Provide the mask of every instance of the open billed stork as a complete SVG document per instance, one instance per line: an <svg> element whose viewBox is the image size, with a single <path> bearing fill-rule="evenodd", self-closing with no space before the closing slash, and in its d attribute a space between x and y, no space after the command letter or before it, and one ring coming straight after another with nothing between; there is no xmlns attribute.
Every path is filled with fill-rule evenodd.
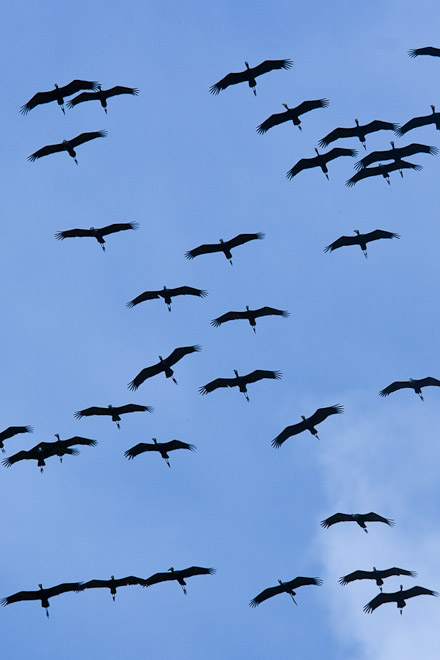
<svg viewBox="0 0 440 660"><path fill-rule="evenodd" d="M396 148L394 141L390 141L391 149L372 152L357 162L354 166L358 171L366 167L375 162L386 160L392 160L399 161L406 157L419 153L426 153L432 155L437 155L439 151L438 147L415 143L412 143L404 147L400 147Z"/></svg>
<svg viewBox="0 0 440 660"><path fill-rule="evenodd" d="M80 592L83 588L82 583L78 582L72 583L64 583L48 588L43 588L42 584L39 584L39 590L31 591L21 591L0 600L0 605L5 606L17 602L29 600L41 600L41 606L46 609L46 614L49 618L49 598L68 592Z"/></svg>
<svg viewBox="0 0 440 660"><path fill-rule="evenodd" d="M366 135L375 132L382 130L389 130L396 131L398 127L398 124L383 121L379 120L375 120L365 125L360 125L358 119L355 119L356 126L348 128L339 127L335 129L319 141L319 146L325 148L332 142L338 139L354 137L357 137L366 150Z"/></svg>
<svg viewBox="0 0 440 660"><path fill-rule="evenodd" d="M423 55L427 55L436 57L440 57L440 48L438 48L430 46L431 47L424 47L416 49L412 49L408 50L408 55L413 58Z"/></svg>
<svg viewBox="0 0 440 660"><path fill-rule="evenodd" d="M392 383L379 392L380 396L384 397L398 390L403 389L413 389L415 393L419 396L422 401L424 400L421 390L423 387L432 386L440 386L440 380L432 377L428 377L421 379L413 379L411 378L407 381L396 381Z"/></svg>
<svg viewBox="0 0 440 660"><path fill-rule="evenodd" d="M103 416L111 416L111 420L116 423L118 430L120 427L120 423L121 419L120 415L129 413L145 411L151 413L154 411L154 407L135 404L127 404L119 407L115 407L110 404L106 408L95 406L75 412L74 415L76 419L80 419L83 417L96 416L94 415Z"/></svg>
<svg viewBox="0 0 440 660"><path fill-rule="evenodd" d="M138 585L145 586L145 580L134 576L129 576L117 579L112 575L109 580L105 580L95 579L82 583L81 590L99 588L108 588L114 602L118 588L126 586Z"/></svg>
<svg viewBox="0 0 440 660"><path fill-rule="evenodd" d="M256 131L260 134L264 134L271 128L275 126L288 121L292 121L295 126L302 130L300 116L312 110L322 108L328 107L329 103L328 99L319 99L315 100L305 101L294 108L289 108L287 104L283 103L282 105L286 108L285 112L274 114L272 115L257 127Z"/></svg>
<svg viewBox="0 0 440 660"><path fill-rule="evenodd" d="M435 125L436 130L440 130L440 113L435 111L435 106L431 105L432 114L413 118L401 126L398 126L395 132L400 137L409 131L419 127L431 124Z"/></svg>
<svg viewBox="0 0 440 660"><path fill-rule="evenodd" d="M257 370L243 376L239 376L238 371L234 369L235 378L218 378L199 388L200 394L205 395L219 388L226 387L238 387L240 392L244 393L246 400L250 401L247 393L247 385L258 381L262 379L276 379L278 380L282 378L282 373L279 371Z"/></svg>
<svg viewBox="0 0 440 660"><path fill-rule="evenodd" d="M364 613L371 613L380 606L389 602L395 602L401 614L403 609L406 605L405 600L420 595L427 595L438 596L438 593L429 589L423 587L417 586L404 590L402 585L400 585L400 591L389 593L382 592L365 605L363 609Z"/></svg>
<svg viewBox="0 0 440 660"><path fill-rule="evenodd" d="M171 378L176 385L177 382L173 375L174 371L170 368L184 357L184 356L192 353L201 351L201 347L197 344L192 346L176 348L168 357L164 359L159 354L159 362L149 367L144 368L129 384L128 388L133 391L135 390L147 379L162 372L165 373L166 378Z"/></svg>
<svg viewBox="0 0 440 660"><path fill-rule="evenodd" d="M96 446L97 441L77 436L64 440L60 440L59 435L55 434L57 441L53 442L41 442L37 445L29 450L23 450L7 458L2 461L3 465L8 468L18 461L25 460L35 460L42 473L45 465L45 460L53 456L59 456L61 462L63 455L68 454L74 456L78 455L79 451L71 447L77 444L89 446Z"/></svg>
<svg viewBox="0 0 440 660"><path fill-rule="evenodd" d="M399 234L378 229L362 235L357 228L355 231L355 236L342 236L324 248L324 252L331 252L344 246L359 245L366 259L368 257L367 250L367 243L376 240L383 239L400 238Z"/></svg>
<svg viewBox="0 0 440 660"><path fill-rule="evenodd" d="M218 327L222 324L229 321L242 319L247 320L256 334L256 319L261 317L273 315L279 316L286 318L290 316L289 312L284 310L280 310L266 306L255 310L250 310L248 305L246 307L246 311L230 311L211 321L211 326Z"/></svg>
<svg viewBox="0 0 440 660"><path fill-rule="evenodd" d="M110 89L103 90L101 85L98 85L96 91L92 92L84 92L67 102L67 107L72 108L81 103L88 101L96 100L100 101L101 106L107 115L107 99L116 95L129 94L135 96L139 95L139 90L136 88L131 88L123 86L115 86Z"/></svg>
<svg viewBox="0 0 440 660"><path fill-rule="evenodd" d="M140 225L136 222L132 222L128 223L116 223L100 228L91 227L88 229L77 228L58 232L54 235L57 240L61 240L72 237L91 237L96 239L101 246L102 250L105 251L105 243L104 236L121 231L130 230L137 230Z"/></svg>
<svg viewBox="0 0 440 660"><path fill-rule="evenodd" d="M215 568L206 568L194 566L186 569L176 570L172 567L169 568L167 572L156 573L145 580L143 586L148 587L161 582L176 580L181 585L184 594L187 594L185 579L198 575L211 575L215 574L216 570Z"/></svg>
<svg viewBox="0 0 440 660"><path fill-rule="evenodd" d="M316 167L320 167L327 179L329 179L328 172L327 163L339 157L345 156L356 157L358 153L355 149L335 148L326 153L322 154L315 148L316 156L312 158L304 158L298 161L286 174L287 179L291 179L303 170Z"/></svg>
<svg viewBox="0 0 440 660"><path fill-rule="evenodd" d="M51 145L47 145L28 156L28 161L33 162L42 157L66 150L73 159L78 166L75 149L80 145L91 140L102 137L106 137L108 131L104 130L99 131L83 133L69 140L65 140L61 143Z"/></svg>
<svg viewBox="0 0 440 660"><path fill-rule="evenodd" d="M223 239L219 239L219 243L213 244L203 244L185 253L185 257L191 260L202 254L207 254L217 252L223 252L225 256L230 262L232 266L232 258L231 249L253 240L261 240L265 238L265 234L260 232L256 233L240 234L225 242Z"/></svg>
<svg viewBox="0 0 440 660"><path fill-rule="evenodd" d="M195 445L189 444L175 439L164 443L158 443L156 438L152 438L153 443L140 443L125 452L124 456L129 459L132 459L141 453L155 451L159 453L170 468L171 466L169 460L169 456L168 452L179 449L186 449L194 452L196 449Z"/></svg>
<svg viewBox="0 0 440 660"><path fill-rule="evenodd" d="M68 85L60 87L55 83L54 85L54 89L49 91L36 93L26 104L22 106L20 110L21 114L26 115L31 110L38 105L44 104L49 102L56 101L65 115L64 104L64 97L70 96L82 90L97 90L99 85L97 81L72 80Z"/></svg>
<svg viewBox="0 0 440 660"><path fill-rule="evenodd" d="M166 304L171 313L171 303L173 297L184 295L190 295L204 298L208 295L207 291L187 286L182 286L174 288L167 288L165 285L162 290L146 291L127 303L126 307L131 308L145 301L162 298Z"/></svg>
<svg viewBox="0 0 440 660"><path fill-rule="evenodd" d="M314 414L307 418L305 416L301 416L302 422L286 427L271 443L274 448L279 448L288 438L307 430L319 440L318 432L314 426L321 423L330 415L343 413L343 406L339 404L335 404L335 405L324 408L317 409Z"/></svg>
<svg viewBox="0 0 440 660"><path fill-rule="evenodd" d="M390 186L390 180L389 173L394 171L399 170L402 177L402 169L409 169L419 171L424 168L419 165L411 163L407 161L400 160L389 164L385 164L379 163L379 165L375 167L364 168L359 171L349 179L347 180L345 185L348 187L352 187L360 180L373 176L382 176Z"/></svg>
<svg viewBox="0 0 440 660"><path fill-rule="evenodd" d="M327 528L336 523L351 521L357 523L367 534L368 532L365 522L381 522L393 527L395 524L394 520L385 518L373 512L363 514L351 514L337 513L324 520L320 523L322 527Z"/></svg>
<svg viewBox="0 0 440 660"><path fill-rule="evenodd" d="M0 447L3 453L5 452L4 445L4 441L18 434L25 433L33 433L33 426L12 426L0 432Z"/></svg>
<svg viewBox="0 0 440 660"><path fill-rule="evenodd" d="M283 593L288 593L296 605L295 597L296 593L294 590L302 586L311 585L322 586L323 580L319 578L309 577L297 577L292 580L285 582L279 579L277 586L271 587L264 590L250 601L249 605L254 608L264 601L276 595Z"/></svg>
<svg viewBox="0 0 440 660"><path fill-rule="evenodd" d="M417 573L412 571L395 567L389 569L379 570L374 567L372 571L357 570L339 579L339 584L346 585L353 581L369 579L370 580L374 580L382 593L383 580L389 577L403 575L413 577L417 577Z"/></svg>
<svg viewBox="0 0 440 660"><path fill-rule="evenodd" d="M251 68L247 62L245 62L246 69L244 71L228 74L218 82L211 86L209 91L216 96L218 94L223 90L232 85L246 81L256 97L256 77L260 76L273 70L285 69L289 69L293 66L293 62L289 59L283 59L281 60L266 60L256 66Z"/></svg>

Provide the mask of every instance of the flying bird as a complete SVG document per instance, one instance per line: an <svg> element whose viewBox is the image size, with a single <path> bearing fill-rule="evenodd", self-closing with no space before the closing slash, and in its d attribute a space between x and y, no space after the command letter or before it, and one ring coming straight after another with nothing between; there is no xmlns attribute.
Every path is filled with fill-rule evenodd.
<svg viewBox="0 0 440 660"><path fill-rule="evenodd" d="M391 602L395 602L401 613L406 604L405 600L420 595L429 595L436 596L440 595L436 592L426 588L418 586L413 587L407 590L403 590L403 586L401 584L399 592L387 593L382 592L365 605L363 609L364 613L372 613L377 608L385 603Z"/></svg>
<svg viewBox="0 0 440 660"><path fill-rule="evenodd" d="M232 266L232 258L231 249L253 240L261 240L265 238L265 234L260 232L258 233L240 234L225 242L223 239L219 239L219 243L213 244L204 244L185 253L185 257L190 260L202 254L207 254L217 252L223 252L225 256L230 262Z"/></svg>
<svg viewBox="0 0 440 660"><path fill-rule="evenodd" d="M26 115L31 110L38 105L44 104L56 100L65 115L65 111L63 106L64 102L64 97L70 96L82 90L97 90L99 86L97 81L92 81L74 80L65 86L59 87L55 82L54 89L46 92L40 92L36 94L24 105L20 109L21 114Z"/></svg>
<svg viewBox="0 0 440 660"><path fill-rule="evenodd" d="M110 403L107 408L94 406L74 413L75 419L80 419L83 417L87 417L97 415L111 416L111 420L116 423L118 430L120 427L119 423L121 420L120 415L129 413L145 411L152 413L154 409L153 407L136 404L128 404L114 408Z"/></svg>
<svg viewBox="0 0 440 660"><path fill-rule="evenodd" d="M320 167L328 180L328 172L327 163L339 157L345 156L356 157L358 153L356 150L352 149L338 148L334 148L328 152L321 155L315 147L316 156L312 158L304 158L297 162L286 174L287 179L291 179L303 170L316 167Z"/></svg>
<svg viewBox="0 0 440 660"><path fill-rule="evenodd" d="M211 321L211 326L218 327L222 324L229 321L242 319L248 321L255 334L256 332L256 319L265 316L275 315L286 318L290 316L290 312L265 306L256 310L250 310L248 306L246 306L246 311L230 311Z"/></svg>
<svg viewBox="0 0 440 660"><path fill-rule="evenodd" d="M109 588L113 600L114 602L118 588L126 586L139 585L146 586L144 579L133 576L129 576L117 579L112 575L109 580L100 580L98 579L92 580L82 583L81 590L97 588Z"/></svg>
<svg viewBox="0 0 440 660"><path fill-rule="evenodd" d="M433 155L438 154L439 150L437 147L417 143L413 143L404 147L395 148L394 140L390 142L392 149L372 152L356 163L354 167L358 171L366 167L375 162L394 159L395 161L399 161L408 156L411 156L418 153L425 153Z"/></svg>
<svg viewBox="0 0 440 660"><path fill-rule="evenodd" d="M170 368L185 356L194 352L198 352L202 349L198 344L193 346L183 347L176 348L165 360L159 355L159 363L145 368L129 383L128 387L131 391L135 390L147 379L162 372L165 373L166 378L172 378L173 382L177 383L176 379L173 376L174 371Z"/></svg>
<svg viewBox="0 0 440 660"><path fill-rule="evenodd" d="M250 601L249 605L254 608L264 601L274 596L282 593L286 593L290 595L294 603L297 604L294 597L296 593L294 590L301 586L312 585L321 586L323 582L321 578L305 577L297 577L292 580L285 582L279 579L277 586L271 587L264 590Z"/></svg>
<svg viewBox="0 0 440 660"><path fill-rule="evenodd" d="M22 591L7 597L0 599L0 605L5 606L17 602L29 600L41 600L41 606L46 609L46 614L49 618L49 598L68 592L78 592L82 590L82 585L79 581L73 583L64 583L48 588L43 588L42 584L39 584L39 590L33 591Z"/></svg>
<svg viewBox="0 0 440 660"><path fill-rule="evenodd" d="M381 593L382 591L383 580L392 576L399 576L403 575L413 577L417 577L417 573L412 571L395 567L383 570L379 570L374 567L372 571L357 570L339 579L339 583L342 585L346 585L353 581L369 579L370 580L375 580L376 584L380 589Z"/></svg>
<svg viewBox="0 0 440 660"><path fill-rule="evenodd" d="M293 62L289 59L284 59L282 60L266 60L254 67L250 69L248 62L245 62L246 69L240 72L227 74L227 75L215 84L210 87L210 92L215 95L219 94L219 92L227 88L228 86L243 82L247 82L256 97L256 82L255 78L276 69L289 69L293 66Z"/></svg>
<svg viewBox="0 0 440 660"><path fill-rule="evenodd" d="M130 230L137 230L140 225L136 222L132 222L128 223L116 223L100 228L91 227L88 229L82 229L78 228L64 231L57 232L54 237L58 240L62 240L71 237L94 237L101 246L103 251L105 251L105 243L104 236L121 231Z"/></svg>
<svg viewBox="0 0 440 660"><path fill-rule="evenodd" d="M324 520L320 523L322 527L327 528L336 523L349 521L356 522L367 534L368 532L365 522L381 522L393 527L395 524L394 520L385 518L373 512L363 514L351 514L337 513Z"/></svg>
<svg viewBox="0 0 440 660"><path fill-rule="evenodd" d="M217 569L193 566L186 569L176 570L172 567L168 569L168 572L157 573L146 579L143 585L148 587L161 582L176 580L182 587L184 595L187 593L185 579L198 575L214 575Z"/></svg>
<svg viewBox="0 0 440 660"><path fill-rule="evenodd" d="M33 426L11 426L6 429L0 433L0 447L3 453L5 452L4 445L4 441L18 434L25 433L33 433Z"/></svg>
<svg viewBox="0 0 440 660"><path fill-rule="evenodd" d="M77 105L86 101L99 100L101 105L107 115L107 99L114 96L125 94L129 94L135 96L139 95L139 90L136 88L132 88L121 86L114 86L113 88L106 90L102 90L101 84L97 86L97 91L91 92L83 92L66 103L68 108L73 108Z"/></svg>
<svg viewBox="0 0 440 660"><path fill-rule="evenodd" d="M366 259L368 257L367 250L367 243L376 240L383 239L400 238L400 234L389 232L384 230L378 229L362 235L357 228L355 231L355 236L342 236L324 248L324 252L331 252L344 246L359 245Z"/></svg>
<svg viewBox="0 0 440 660"><path fill-rule="evenodd" d="M416 117L412 119L407 122L402 126L397 127L395 133L400 137L409 131L419 127L431 124L435 124L436 130L440 130L440 113L435 111L435 106L431 105L432 114L431 115Z"/></svg>
<svg viewBox="0 0 440 660"><path fill-rule="evenodd" d="M207 291L188 286L184 286L168 289L165 285L162 290L146 291L127 303L126 307L131 308L140 303L149 300L158 299L162 297L167 305L170 312L171 308L172 297L183 295L190 295L204 298L208 295Z"/></svg>
<svg viewBox="0 0 440 660"><path fill-rule="evenodd" d="M104 137L108 134L106 130L102 130L100 131L83 133L70 140L65 140L61 143L45 146L28 156L28 160L32 162L42 157L62 151L67 151L69 155L73 158L76 164L78 163L76 156L75 148L84 143L99 137Z"/></svg>
<svg viewBox="0 0 440 660"><path fill-rule="evenodd" d="M440 49L435 47L423 47L421 48L408 50L408 55L413 58L423 55L427 55L436 57L440 57Z"/></svg>
<svg viewBox="0 0 440 660"><path fill-rule="evenodd" d="M305 416L301 416L302 422L286 427L271 443L274 448L278 448L289 438L302 432L307 430L318 439L319 439L315 425L322 423L330 415L343 413L343 406L336 404L336 405L324 408L317 409L311 417L307 418Z"/></svg>
<svg viewBox="0 0 440 660"><path fill-rule="evenodd" d="M155 451L159 453L166 462L169 468L171 466L169 460L168 452L179 449L186 449L192 451L196 449L195 445L189 444L175 439L165 443L158 443L156 438L152 438L154 444L148 443L140 443L125 452L124 456L129 459L132 459L141 453Z"/></svg>
<svg viewBox="0 0 440 660"><path fill-rule="evenodd" d="M53 449L50 455L55 455L59 456L61 462L64 454L74 455L78 455L80 451L70 448L75 445L79 445L93 447L97 446L97 441L93 439L86 438L79 436L75 436L69 439L61 440L59 434L53 434L57 438L57 442L47 444L53 444Z"/></svg>
<svg viewBox="0 0 440 660"><path fill-rule="evenodd" d="M356 127L345 128L341 127L335 129L319 141L319 146L325 148L332 142L338 139L356 137L359 139L365 150L366 148L366 135L375 132L382 130L389 130L396 131L398 127L397 124L379 120L375 120L365 125L360 125L357 118L355 119Z"/></svg>
<svg viewBox="0 0 440 660"><path fill-rule="evenodd" d="M234 369L235 378L218 378L199 388L199 391L203 396L221 387L239 387L240 392L244 393L246 400L249 401L249 398L247 394L247 385L258 381L262 379L281 379L282 375L279 371L256 370L244 376L239 376L238 371Z"/></svg>
<svg viewBox="0 0 440 660"><path fill-rule="evenodd" d="M380 396L384 397L398 390L408 388L413 389L415 393L419 395L420 399L423 401L424 399L421 390L423 387L432 386L440 386L440 380L432 377L427 377L422 379L413 379L411 378L407 381L396 381L391 384L379 392Z"/></svg>
<svg viewBox="0 0 440 660"><path fill-rule="evenodd" d="M60 440L59 435L55 434L57 441L53 442L41 442L37 445L29 450L23 450L3 460L2 462L4 466L9 468L15 463L22 460L35 460L42 473L45 465L45 460L55 455L59 456L61 462L63 455L68 454L74 456L78 455L80 451L70 448L74 445L78 444L90 446L96 446L97 442L93 440L76 436L65 440Z"/></svg>
<svg viewBox="0 0 440 660"><path fill-rule="evenodd" d="M259 134L264 134L271 128L275 126L288 121L291 120L295 126L302 130L301 123L299 116L315 109L328 107L329 103L328 99L320 99L318 100L305 101L294 108L289 108L287 104L283 103L282 105L286 108L286 111L278 114L273 114L260 125L256 129Z"/></svg>
<svg viewBox="0 0 440 660"><path fill-rule="evenodd" d="M386 180L389 186L390 184L390 180L389 173L394 171L399 170L401 174L403 169L411 169L419 172L423 167L419 165L410 163L403 160L384 165L380 162L379 166L362 169L345 182L347 187L352 187L360 180L373 176L383 176Z"/></svg>

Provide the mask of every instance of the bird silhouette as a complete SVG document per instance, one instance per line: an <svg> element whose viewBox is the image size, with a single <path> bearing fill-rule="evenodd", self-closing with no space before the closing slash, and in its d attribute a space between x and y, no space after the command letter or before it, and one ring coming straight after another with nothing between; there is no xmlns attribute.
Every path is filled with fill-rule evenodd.
<svg viewBox="0 0 440 660"><path fill-rule="evenodd" d="M256 97L256 77L277 69L289 69L293 66L293 62L289 59L284 59L282 60L266 60L253 68L249 67L248 62L245 62L246 69L240 72L227 74L225 77L210 87L210 92L215 95L219 94L223 90L232 85L246 81Z"/></svg>

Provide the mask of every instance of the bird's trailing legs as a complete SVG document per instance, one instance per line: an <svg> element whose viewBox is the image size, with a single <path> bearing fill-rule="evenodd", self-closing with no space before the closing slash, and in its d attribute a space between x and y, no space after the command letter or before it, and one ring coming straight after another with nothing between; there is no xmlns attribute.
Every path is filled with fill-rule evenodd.
<svg viewBox="0 0 440 660"><path fill-rule="evenodd" d="M165 459L165 461L170 469L171 466L170 463L168 459Z"/></svg>
<svg viewBox="0 0 440 660"><path fill-rule="evenodd" d="M366 248L364 251L363 249L363 251L364 256L367 260L368 256Z"/></svg>
<svg viewBox="0 0 440 660"><path fill-rule="evenodd" d="M424 398L421 392L419 392L418 395L423 402L424 400Z"/></svg>
<svg viewBox="0 0 440 660"><path fill-rule="evenodd" d="M116 425L118 429L120 429L120 425L119 421L116 421Z"/></svg>
<svg viewBox="0 0 440 660"><path fill-rule="evenodd" d="M171 304L168 304L167 307L168 307L168 311L171 312Z"/></svg>
<svg viewBox="0 0 440 660"><path fill-rule="evenodd" d="M174 377L173 375L172 380L176 385L178 384L177 381Z"/></svg>
<svg viewBox="0 0 440 660"><path fill-rule="evenodd" d="M295 599L293 594L291 593L288 594L290 595L292 599L295 604L296 606L297 604L297 603Z"/></svg>

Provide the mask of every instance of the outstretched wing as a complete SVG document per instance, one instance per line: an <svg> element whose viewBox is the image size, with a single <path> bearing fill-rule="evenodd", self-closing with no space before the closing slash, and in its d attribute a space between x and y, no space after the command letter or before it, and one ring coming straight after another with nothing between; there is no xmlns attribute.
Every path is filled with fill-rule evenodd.
<svg viewBox="0 0 440 660"><path fill-rule="evenodd" d="M348 187L352 187L359 181L366 178L373 176L384 175L384 167L381 167L371 167L363 169L359 171L349 179L347 180L345 185Z"/></svg>
<svg viewBox="0 0 440 660"><path fill-rule="evenodd" d="M392 393L398 390L405 388L411 388L411 384L407 381L396 381L391 384L379 392L379 395L383 397L387 396Z"/></svg>
<svg viewBox="0 0 440 660"><path fill-rule="evenodd" d="M374 151L367 155L359 161L355 163L354 167L358 171L362 169L375 162L386 160L393 159L396 151L395 149L388 149L386 150L378 151Z"/></svg>
<svg viewBox="0 0 440 660"><path fill-rule="evenodd" d="M253 311L255 317L259 317L271 315L277 315L286 318L290 316L289 312L285 310L281 310L277 309L266 306Z"/></svg>
<svg viewBox="0 0 440 660"><path fill-rule="evenodd" d="M438 592L422 587L418 586L415 586L411 588L402 592L403 594L404 599L406 599L417 596L422 595L430 595L438 597L439 596Z"/></svg>
<svg viewBox="0 0 440 660"><path fill-rule="evenodd" d="M194 346L180 347L175 349L164 361L168 365L174 365L179 361L185 356L192 353L201 351L201 346L197 345L192 345Z"/></svg>
<svg viewBox="0 0 440 660"><path fill-rule="evenodd" d="M366 613L371 613L381 605L388 602L396 602L398 597L401 597L399 592L387 593L382 592L379 594L363 607L363 611Z"/></svg>
<svg viewBox="0 0 440 660"><path fill-rule="evenodd" d="M96 93L92 92L84 92L70 100L66 104L69 109L71 109L80 103L92 100L96 100L100 98L99 97Z"/></svg>
<svg viewBox="0 0 440 660"><path fill-rule="evenodd" d="M353 581L357 580L368 579L374 579L375 577L373 571L368 571L358 570L340 578L339 579L339 584L346 585Z"/></svg>
<svg viewBox="0 0 440 660"><path fill-rule="evenodd" d="M129 413L140 411L146 411L152 413L154 410L154 408L150 406L146 406L137 404L128 404L118 407L113 408L114 412L119 415Z"/></svg>
<svg viewBox="0 0 440 660"><path fill-rule="evenodd" d="M132 222L130 223L117 223L109 225L99 229L99 233L103 236L113 233L126 230L137 230L140 225L136 222ZM89 138L92 139L94 138Z"/></svg>
<svg viewBox="0 0 440 660"><path fill-rule="evenodd" d="M283 59L281 60L266 60L261 63L255 67L251 68L250 71L254 78L274 70L285 69L290 69L293 65L293 61L289 59Z"/></svg>
<svg viewBox="0 0 440 660"><path fill-rule="evenodd" d="M338 148L337 147L332 149L332 150L325 154L320 154L325 160L326 163L336 158L344 156L356 157L358 155L358 151L354 149Z"/></svg>
<svg viewBox="0 0 440 660"><path fill-rule="evenodd" d="M83 417L98 415L112 415L112 410L108 408L93 406L95 407L90 407L74 413L74 417L77 419L81 419Z"/></svg>
<svg viewBox="0 0 440 660"><path fill-rule="evenodd" d="M396 524L394 520L385 518L373 512L370 512L370 513L362 515L363 520L366 522L381 522L386 524L392 527Z"/></svg>
<svg viewBox="0 0 440 660"><path fill-rule="evenodd" d="M225 246L230 249L246 243L253 240L261 240L265 238L265 234L260 232L256 233L240 234L224 243Z"/></svg>
<svg viewBox="0 0 440 660"><path fill-rule="evenodd" d="M193 566L188 568L177 571L185 578L190 577L198 575L212 575L216 573L216 568L206 568Z"/></svg>
<svg viewBox="0 0 440 660"><path fill-rule="evenodd" d="M175 572L173 571L157 573L145 579L142 585L147 587L160 582L166 581L170 581L176 579Z"/></svg>
<svg viewBox="0 0 440 660"><path fill-rule="evenodd" d="M157 299L161 298L160 297L160 292L158 291L146 291L141 294L132 300L125 304L129 308L135 307L134 306L148 300Z"/></svg>
<svg viewBox="0 0 440 660"><path fill-rule="evenodd" d="M426 377L428 378L421 379L418 381L419 387L434 386L440 386L440 380L437 379L432 377Z"/></svg>
<svg viewBox="0 0 440 660"><path fill-rule="evenodd" d="M14 436L17 434L26 433L33 433L33 426L11 426L6 429L0 433L0 442L1 442Z"/></svg>
<svg viewBox="0 0 440 660"><path fill-rule="evenodd" d="M47 103L52 101L57 98L57 91L58 90L54 89L49 91L36 93L29 101L20 108L20 113L24 115L28 114L29 111L38 105Z"/></svg>
<svg viewBox="0 0 440 660"><path fill-rule="evenodd" d="M140 454L149 451L157 451L157 445L150 443L139 443L125 452L124 455L126 458L131 459Z"/></svg>
<svg viewBox="0 0 440 660"><path fill-rule="evenodd" d="M98 81L88 81L75 79L68 84L58 89L63 97L68 96L75 94L79 91L84 90L92 90L96 91L98 88Z"/></svg>
<svg viewBox="0 0 440 660"><path fill-rule="evenodd" d="M57 232L54 237L58 240L62 240L69 237L90 237L94 236L93 232L89 229L76 228L74 229Z"/></svg>
<svg viewBox="0 0 440 660"><path fill-rule="evenodd" d="M357 127L350 128L338 127L332 131L323 138L318 143L321 148L325 148L332 142L338 139L352 137L356 136Z"/></svg>
<svg viewBox="0 0 440 660"><path fill-rule="evenodd" d="M271 445L275 448L279 448L287 439L304 431L307 429L305 421L302 421L298 423L287 427L272 441Z"/></svg>
<svg viewBox="0 0 440 660"><path fill-rule="evenodd" d="M310 417L308 421L314 426L321 423L329 416L335 414L342 414L344 409L342 405L338 404L334 404L336 405L324 408L317 409L315 413Z"/></svg>
<svg viewBox="0 0 440 660"><path fill-rule="evenodd" d="M323 585L323 581L321 578L309 577L297 577L287 583L283 583L288 585L290 589L295 589L304 586L312 585L319 586Z"/></svg>
<svg viewBox="0 0 440 660"><path fill-rule="evenodd" d="M407 122L403 125L398 127L395 132L400 137L409 131L419 127L433 123L435 123L435 112L430 115L422 116L413 118Z"/></svg>
<svg viewBox="0 0 440 660"><path fill-rule="evenodd" d="M427 55L431 56L440 57L440 50L439 48L431 47L423 47L421 48L408 50L408 55L413 58L414 58L421 55Z"/></svg>
<svg viewBox="0 0 440 660"><path fill-rule="evenodd" d="M270 128L290 120L289 111L285 111L281 113L277 113L272 115L258 126L256 130L259 134L263 134L267 132Z"/></svg>
<svg viewBox="0 0 440 660"><path fill-rule="evenodd" d="M99 131L82 133L69 141L72 146L76 147L88 141L95 139L95 138L106 137L107 133L107 130L103 130Z"/></svg>
<svg viewBox="0 0 440 660"><path fill-rule="evenodd" d="M237 378L218 378L199 388L199 392L203 395L205 395L219 388L224 387L232 387L238 385Z"/></svg>
<svg viewBox="0 0 440 660"><path fill-rule="evenodd" d="M135 96L139 95L139 89L135 88L131 88L123 86L114 86L114 87L107 90L104 90L105 95L107 98L118 95L125 94L130 94Z"/></svg>
<svg viewBox="0 0 440 660"><path fill-rule="evenodd" d="M189 286L182 286L167 290L171 296L187 295L191 295L200 297L205 298L208 294L208 292L204 290L200 290Z"/></svg>
<svg viewBox="0 0 440 660"><path fill-rule="evenodd" d="M209 90L212 94L217 95L219 94L219 92L227 88L228 86L247 81L249 80L249 72L246 68L246 70L239 72L233 72L228 74L218 82L211 86Z"/></svg>
<svg viewBox="0 0 440 660"><path fill-rule="evenodd" d="M349 246L359 244L359 236L342 236L324 248L324 252L330 252L335 250L344 246Z"/></svg>
<svg viewBox="0 0 440 660"><path fill-rule="evenodd" d="M254 371L241 378L247 383L245 384L257 382L262 379L276 379L278 380L282 378L282 374L280 371L258 370L254 370Z"/></svg>
<svg viewBox="0 0 440 660"><path fill-rule="evenodd" d="M219 327L223 323L233 320L244 319L248 319L248 313L240 311L236 312L237 311L230 311L217 318L212 320L211 323L214 327Z"/></svg>
<svg viewBox="0 0 440 660"><path fill-rule="evenodd" d="M37 459L38 457L33 450L27 451L23 450L13 455L2 460L2 464L7 468L20 460L24 460Z"/></svg>
<svg viewBox="0 0 440 660"><path fill-rule="evenodd" d="M416 572L403 569L396 567L392 567L392 568L379 571L380 575L380 577L385 578L387 578L393 576L398 576L403 575L413 577L417 577L417 573Z"/></svg>
<svg viewBox="0 0 440 660"><path fill-rule="evenodd" d="M128 384L128 388L133 391L137 389L145 380L165 370L164 360L154 365L145 368Z"/></svg>
<svg viewBox="0 0 440 660"><path fill-rule="evenodd" d="M66 147L66 143L58 143L60 144L47 145L40 149L35 152L26 158L31 162L33 162L38 159L45 156L55 153L67 150Z"/></svg>
<svg viewBox="0 0 440 660"><path fill-rule="evenodd" d="M254 608L264 601L272 597L285 591L284 586L280 584L280 585L275 586L264 590L250 601L249 605Z"/></svg>
<svg viewBox="0 0 440 660"><path fill-rule="evenodd" d="M395 238L400 239L400 235L396 233L389 232L384 230L377 229L375 230L363 235L363 238L366 243L376 240L383 239L388 239Z"/></svg>
<svg viewBox="0 0 440 660"><path fill-rule="evenodd" d="M167 452L179 449L186 449L191 451L195 451L196 448L195 445L190 444L177 440L172 440L166 443L161 443L162 448Z"/></svg>
<svg viewBox="0 0 440 660"><path fill-rule="evenodd" d="M337 513L324 520L320 523L322 527L327 528L336 523L350 521L355 520L352 514Z"/></svg>
<svg viewBox="0 0 440 660"><path fill-rule="evenodd" d="M300 172L304 170L309 168L313 168L318 166L318 159L316 156L312 158L305 158L301 159L286 173L286 177L290 180Z"/></svg>
<svg viewBox="0 0 440 660"><path fill-rule="evenodd" d="M73 437L59 442L66 448L76 445L81 445L93 447L97 445L97 441L93 439L86 438L78 436ZM53 444L58 444L57 442Z"/></svg>
<svg viewBox="0 0 440 660"><path fill-rule="evenodd" d="M202 254L206 254L210 253L219 252L223 250L222 244L218 243L214 244L203 244L192 250L185 252L185 257L190 260Z"/></svg>

